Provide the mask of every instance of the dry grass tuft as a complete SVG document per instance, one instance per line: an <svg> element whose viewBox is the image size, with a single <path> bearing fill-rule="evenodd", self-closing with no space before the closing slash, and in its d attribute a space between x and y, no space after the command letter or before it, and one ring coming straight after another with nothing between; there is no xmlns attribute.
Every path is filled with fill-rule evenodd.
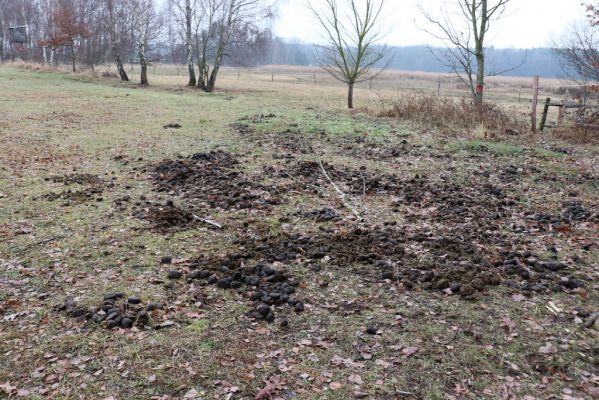
<svg viewBox="0 0 599 400"><path fill-rule="evenodd" d="M91 78L95 79L99 77L99 73L78 65L78 71L73 74L71 65L61 64L52 66L40 63L32 63L21 61L14 61L4 64L9 67L23 70L27 70L37 72L55 72L75 75L84 78ZM103 77L112 77L105 74L105 73L101 73Z"/></svg>
<svg viewBox="0 0 599 400"><path fill-rule="evenodd" d="M465 99L458 101L450 97L444 97L418 92L411 92L390 102L382 100L380 109L374 113L380 117L392 118L414 122L428 129L437 129L452 133L465 133L479 137L492 137L507 134L513 135L525 133L527 129L525 122L519 118L511 114L503 108L493 103L486 103L479 109L471 102Z"/></svg>
<svg viewBox="0 0 599 400"><path fill-rule="evenodd" d="M596 126L591 124L587 125L573 125L575 124L557 128L552 135L557 138L575 144L592 144L596 145L599 144L599 130Z"/></svg>

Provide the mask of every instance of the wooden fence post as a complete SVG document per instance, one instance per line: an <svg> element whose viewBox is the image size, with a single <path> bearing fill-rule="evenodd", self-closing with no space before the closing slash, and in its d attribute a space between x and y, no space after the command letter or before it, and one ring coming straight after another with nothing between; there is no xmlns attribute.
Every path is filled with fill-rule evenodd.
<svg viewBox="0 0 599 400"><path fill-rule="evenodd" d="M272 82L274 82L274 72L272 72L271 81Z"/></svg>
<svg viewBox="0 0 599 400"><path fill-rule="evenodd" d="M536 121L537 122L536 114L538 102L539 84L539 77L540 76L536 75L533 78L533 94L531 114L531 128L533 133L536 133L537 127Z"/></svg>
<svg viewBox="0 0 599 400"><path fill-rule="evenodd" d="M437 95L437 97L440 97L441 85L441 80L438 80Z"/></svg>
<svg viewBox="0 0 599 400"><path fill-rule="evenodd" d="M545 103L541 120L540 126L540 130L542 133L544 129L546 124L547 118L548 113L551 100L548 96L545 101Z"/></svg>
<svg viewBox="0 0 599 400"><path fill-rule="evenodd" d="M557 121L557 125L558 127L561 126L562 123L565 115L566 107L566 102L563 100L562 99L562 104L560 108L559 109L558 117Z"/></svg>

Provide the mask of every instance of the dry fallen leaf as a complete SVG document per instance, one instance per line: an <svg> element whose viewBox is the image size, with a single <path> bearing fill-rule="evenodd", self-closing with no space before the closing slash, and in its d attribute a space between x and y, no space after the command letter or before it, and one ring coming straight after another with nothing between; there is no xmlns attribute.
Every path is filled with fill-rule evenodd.
<svg viewBox="0 0 599 400"><path fill-rule="evenodd" d="M186 399L195 399L199 397L199 392L195 389L191 389L185 394L183 398Z"/></svg>
<svg viewBox="0 0 599 400"><path fill-rule="evenodd" d="M359 385L363 385L364 382L363 381L360 375L356 374L352 374L348 377L348 381L351 383L353 383Z"/></svg>
<svg viewBox="0 0 599 400"><path fill-rule="evenodd" d="M539 352L543 354L551 354L556 352L556 349L549 343L550 344L546 344L546 345L539 348Z"/></svg>
<svg viewBox="0 0 599 400"><path fill-rule="evenodd" d="M407 357L408 357L416 353L419 349L418 347L407 347L402 350L402 354Z"/></svg>
<svg viewBox="0 0 599 400"><path fill-rule="evenodd" d="M329 387L333 390L337 390L341 388L342 386L342 384L338 382L331 382L329 385Z"/></svg>
<svg viewBox="0 0 599 400"><path fill-rule="evenodd" d="M516 302L521 302L526 300L527 299L524 295L520 294L515 294L513 295L512 296L512 300Z"/></svg>
<svg viewBox="0 0 599 400"><path fill-rule="evenodd" d="M0 385L0 390L10 396L16 389L16 386L12 386L8 381L5 383Z"/></svg>

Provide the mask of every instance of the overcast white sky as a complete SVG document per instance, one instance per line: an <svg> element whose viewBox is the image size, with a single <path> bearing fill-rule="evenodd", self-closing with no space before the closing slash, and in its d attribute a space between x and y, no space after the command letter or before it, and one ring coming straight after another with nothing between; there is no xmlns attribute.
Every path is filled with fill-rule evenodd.
<svg viewBox="0 0 599 400"><path fill-rule="evenodd" d="M573 22L583 20L583 10L580 4L582 0L512 0L508 5L506 16L493 28L488 42L488 46L524 48L544 47L549 45L551 38L556 38ZM450 2L455 0L388 0L387 22L394 25L392 31L386 38L387 44L400 46L425 44L430 45L436 44L429 34L421 29L427 26L418 9L418 4L432 12L439 10L444 2ZM279 36L290 39L299 39L305 42L315 42L319 40L318 26L314 22L313 18L304 7L303 0L288 0L280 5L280 14L278 19L274 24L275 33Z"/></svg>

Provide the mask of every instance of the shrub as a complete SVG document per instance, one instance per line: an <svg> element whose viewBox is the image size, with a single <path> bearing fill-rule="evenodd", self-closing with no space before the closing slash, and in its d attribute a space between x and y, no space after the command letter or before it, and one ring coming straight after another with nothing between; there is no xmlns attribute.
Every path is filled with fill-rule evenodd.
<svg viewBox="0 0 599 400"><path fill-rule="evenodd" d="M479 108L471 102L464 99L457 101L452 98L413 92L392 101L382 101L380 110L376 112L379 117L386 117L415 122L419 125L429 129L433 128L451 133L464 133L487 137L503 134L521 134L527 132L528 128L525 121L511 114L503 108L491 103L485 103Z"/></svg>

